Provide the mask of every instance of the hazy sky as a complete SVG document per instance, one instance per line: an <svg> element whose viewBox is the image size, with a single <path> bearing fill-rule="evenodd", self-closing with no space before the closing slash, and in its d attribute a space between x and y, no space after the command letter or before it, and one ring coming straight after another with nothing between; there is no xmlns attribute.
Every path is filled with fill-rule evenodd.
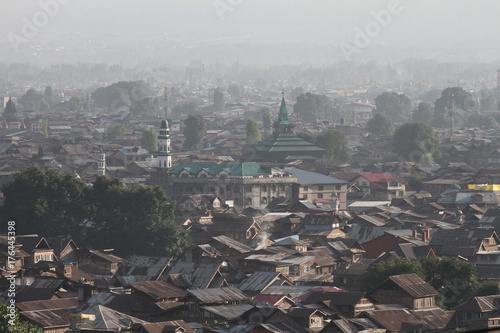
<svg viewBox="0 0 500 333"><path fill-rule="evenodd" d="M165 42L188 41L209 41L242 37L253 43L323 43L335 45L342 43L354 44L358 31L364 31L372 24L378 24L369 40L371 45L400 45L404 47L417 48L422 45L437 45L473 41L475 46L500 48L497 33L500 27L500 0L307 0L118 0L2 0L4 8L0 27L3 37L2 44L11 43L8 38L19 37L24 39L23 46L57 40L63 41L69 36L77 36L86 39L94 39L100 36L112 36L118 40L131 38L135 40L155 36L165 36ZM387 13L390 8L395 9L383 26L375 21L375 13ZM26 25L37 23L37 31L31 35L26 35ZM44 14L44 4L53 9L52 16ZM498 61L500 55L494 54ZM53 7L54 2L59 8ZM14 52L11 57L16 58Z"/></svg>

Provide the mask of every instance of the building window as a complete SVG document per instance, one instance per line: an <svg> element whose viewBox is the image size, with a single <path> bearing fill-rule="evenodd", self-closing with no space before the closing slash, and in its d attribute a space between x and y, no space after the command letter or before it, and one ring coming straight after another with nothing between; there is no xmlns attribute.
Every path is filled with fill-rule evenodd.
<svg viewBox="0 0 500 333"><path fill-rule="evenodd" d="M303 189L303 191L308 191L308 186L304 186Z"/></svg>
<svg viewBox="0 0 500 333"><path fill-rule="evenodd" d="M318 193L317 196L317 198L322 199L323 197L323 193Z"/></svg>
<svg viewBox="0 0 500 333"><path fill-rule="evenodd" d="M323 191L324 190L324 186L323 185L319 185L318 188L319 191Z"/></svg>
<svg viewBox="0 0 500 333"><path fill-rule="evenodd" d="M252 205L252 199L248 197L248 198L245 199L245 204L248 205Z"/></svg>
<svg viewBox="0 0 500 333"><path fill-rule="evenodd" d="M268 202L268 201L267 197L262 197L261 202L263 204L267 204Z"/></svg>
<svg viewBox="0 0 500 333"><path fill-rule="evenodd" d="M262 186L262 191L265 192L267 192L267 186L265 185Z"/></svg>

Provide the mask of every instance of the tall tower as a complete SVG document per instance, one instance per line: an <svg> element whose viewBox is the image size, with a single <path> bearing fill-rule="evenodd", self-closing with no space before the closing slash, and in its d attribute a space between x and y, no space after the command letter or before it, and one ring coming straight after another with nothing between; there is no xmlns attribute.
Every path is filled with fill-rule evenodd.
<svg viewBox="0 0 500 333"><path fill-rule="evenodd" d="M106 157L105 154L101 148L98 153L98 176L105 176L106 160L105 161Z"/></svg>
<svg viewBox="0 0 500 333"><path fill-rule="evenodd" d="M167 120L162 120L158 137L158 168L163 169L169 169L172 167L171 144L170 139L169 126Z"/></svg>

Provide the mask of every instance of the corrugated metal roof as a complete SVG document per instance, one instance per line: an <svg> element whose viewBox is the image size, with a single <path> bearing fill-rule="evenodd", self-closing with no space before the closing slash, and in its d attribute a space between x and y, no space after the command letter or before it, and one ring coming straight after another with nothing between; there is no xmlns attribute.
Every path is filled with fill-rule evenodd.
<svg viewBox="0 0 500 333"><path fill-rule="evenodd" d="M188 290L188 292L196 298L203 303L216 303L233 302L238 301L249 300L250 298L239 289L234 287L224 287L220 288L214 288L204 289Z"/></svg>
<svg viewBox="0 0 500 333"><path fill-rule="evenodd" d="M133 289L143 292L150 296L156 300L159 300L171 298L181 298L187 295L187 292L162 281L144 281L142 282L137 282L130 285Z"/></svg>
<svg viewBox="0 0 500 333"><path fill-rule="evenodd" d="M244 244L224 235L219 235L221 236L217 236L213 237L213 239L225 245L242 253L245 253L253 251L253 248L250 247Z"/></svg>
<svg viewBox="0 0 500 333"><path fill-rule="evenodd" d="M235 305L208 306L202 307L202 309L214 314L230 320L236 319L246 312L255 307L250 304L237 304Z"/></svg>
<svg viewBox="0 0 500 333"><path fill-rule="evenodd" d="M84 320L82 324L82 328L87 329L112 329L125 328L129 327L134 323L146 323L148 322L140 319L115 310L114 310L102 305L96 305L91 307L86 308L84 314L90 314L95 315L96 319L94 321Z"/></svg>
<svg viewBox="0 0 500 333"><path fill-rule="evenodd" d="M253 273L253 274L246 278L240 283L238 287L240 290L252 292L260 292L262 291L271 284L275 282L282 274L278 272L262 271L258 271Z"/></svg>
<svg viewBox="0 0 500 333"><path fill-rule="evenodd" d="M390 276L389 279L408 293L413 297L416 298L431 296L440 294L436 290L423 280L417 275L413 273L409 274Z"/></svg>
<svg viewBox="0 0 500 333"><path fill-rule="evenodd" d="M17 308L21 311L34 311L43 310L62 309L67 310L76 309L78 306L78 298L64 298L49 300L32 301L16 303Z"/></svg>
<svg viewBox="0 0 500 333"><path fill-rule="evenodd" d="M177 327L181 327L183 328L185 333L194 333L190 326L186 324L183 320L177 320L175 321L169 321L150 323L143 324L141 325L143 329L144 329L146 333L161 333L165 332L165 328L171 327L173 328Z"/></svg>
<svg viewBox="0 0 500 333"><path fill-rule="evenodd" d="M20 312L20 316L41 327L45 328L45 329L49 328L70 327L70 315L68 311L60 309L56 309L54 310L25 311Z"/></svg>

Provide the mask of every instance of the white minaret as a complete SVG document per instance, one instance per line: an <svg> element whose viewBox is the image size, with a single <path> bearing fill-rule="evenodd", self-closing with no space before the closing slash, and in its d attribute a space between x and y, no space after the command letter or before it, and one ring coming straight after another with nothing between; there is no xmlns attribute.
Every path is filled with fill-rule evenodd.
<svg viewBox="0 0 500 333"><path fill-rule="evenodd" d="M105 171L106 165L105 167L106 162L106 158L105 154L101 148L98 153L98 176L103 176L105 175Z"/></svg>
<svg viewBox="0 0 500 333"><path fill-rule="evenodd" d="M171 144L170 139L169 126L167 120L162 120L158 137L158 168L163 169L169 169L172 167Z"/></svg>

